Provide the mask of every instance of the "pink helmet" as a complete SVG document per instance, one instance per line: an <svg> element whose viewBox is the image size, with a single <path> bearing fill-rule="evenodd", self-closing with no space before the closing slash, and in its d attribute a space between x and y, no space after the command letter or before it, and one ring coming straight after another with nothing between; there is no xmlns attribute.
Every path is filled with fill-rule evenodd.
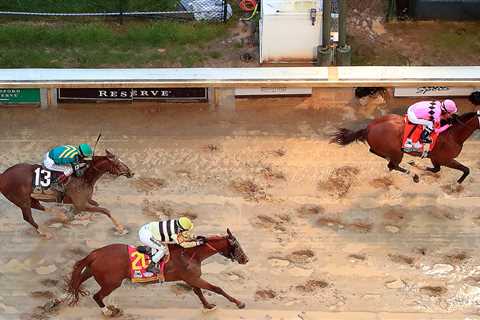
<svg viewBox="0 0 480 320"><path fill-rule="evenodd" d="M442 110L451 114L455 113L457 112L457 108L455 103L453 100L447 99L442 102Z"/></svg>

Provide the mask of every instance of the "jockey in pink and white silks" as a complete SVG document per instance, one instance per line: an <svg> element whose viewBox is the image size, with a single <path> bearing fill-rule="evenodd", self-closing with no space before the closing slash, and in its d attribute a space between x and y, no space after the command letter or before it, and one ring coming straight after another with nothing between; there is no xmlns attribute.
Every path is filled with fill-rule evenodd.
<svg viewBox="0 0 480 320"><path fill-rule="evenodd" d="M439 123L441 119L448 119L453 114L457 112L457 108L455 102L449 99L442 101L423 101L415 103L408 108L407 114L408 120L412 123L422 125L424 126L424 130L421 135L420 141L423 143L432 143L432 142L429 136L434 130L438 133L443 132L451 126L450 123L439 128L434 129L436 123Z"/></svg>

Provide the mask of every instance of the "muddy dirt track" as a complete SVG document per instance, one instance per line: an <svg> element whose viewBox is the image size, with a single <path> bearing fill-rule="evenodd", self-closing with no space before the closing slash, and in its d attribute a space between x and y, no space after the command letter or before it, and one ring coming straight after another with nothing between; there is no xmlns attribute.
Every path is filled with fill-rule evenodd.
<svg viewBox="0 0 480 320"><path fill-rule="evenodd" d="M133 179L105 177L99 181L94 199L112 211L115 217L129 229L129 235L115 235L111 222L101 214L89 220L74 220L65 224L56 221L54 215L34 211L34 218L54 235L52 240L42 240L22 218L20 211L0 195L0 319L101 319L100 311L90 297L83 297L78 307L63 307L48 314L38 307L62 292L62 278L70 272L73 263L97 247L116 242L137 244L137 229L145 222L185 214L193 217L198 234L224 234L228 226L236 235L250 259L249 264L242 266L218 256L210 258L204 266L204 278L220 286L247 305L245 310L238 310L220 295L206 294L207 299L219 309L206 315L201 313L199 300L189 289L177 284L138 286L126 283L105 300L124 309L123 319L250 319L387 319L389 313L399 313L394 319L452 319L475 318L480 302L480 257L477 250L480 240L480 141L475 136L466 143L459 160L471 168L471 174L460 189L454 183L461 173L445 168L438 174L421 174L421 182L415 185L409 177L387 171L385 161L368 153L366 145L356 144L344 148L329 144L327 134L341 124L357 129L367 120L354 112L350 114L276 106L275 100L264 100L258 108L239 108L237 115L228 117L208 112L205 105L137 106L121 105L73 106L55 111L16 108L0 110L0 172L19 162L38 162L45 151L56 144L88 142L93 143L100 129L104 137L99 149L110 148L137 174ZM85 285L90 292L96 292L97 285L91 278ZM429 162L416 160L424 166Z"/></svg>

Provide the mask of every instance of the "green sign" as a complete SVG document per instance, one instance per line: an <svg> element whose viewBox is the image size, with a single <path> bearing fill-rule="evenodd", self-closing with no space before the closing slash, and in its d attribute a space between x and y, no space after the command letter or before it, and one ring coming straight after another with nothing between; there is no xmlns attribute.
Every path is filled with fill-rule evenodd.
<svg viewBox="0 0 480 320"><path fill-rule="evenodd" d="M0 88L0 104L40 104L40 89L4 89Z"/></svg>

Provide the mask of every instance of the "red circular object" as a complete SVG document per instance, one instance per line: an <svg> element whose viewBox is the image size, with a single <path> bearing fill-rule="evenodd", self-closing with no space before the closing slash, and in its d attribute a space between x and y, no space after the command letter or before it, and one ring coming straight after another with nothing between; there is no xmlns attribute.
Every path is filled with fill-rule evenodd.
<svg viewBox="0 0 480 320"><path fill-rule="evenodd" d="M257 4L256 0L241 0L239 4L240 9L246 12L250 12L254 10L257 5Z"/></svg>

